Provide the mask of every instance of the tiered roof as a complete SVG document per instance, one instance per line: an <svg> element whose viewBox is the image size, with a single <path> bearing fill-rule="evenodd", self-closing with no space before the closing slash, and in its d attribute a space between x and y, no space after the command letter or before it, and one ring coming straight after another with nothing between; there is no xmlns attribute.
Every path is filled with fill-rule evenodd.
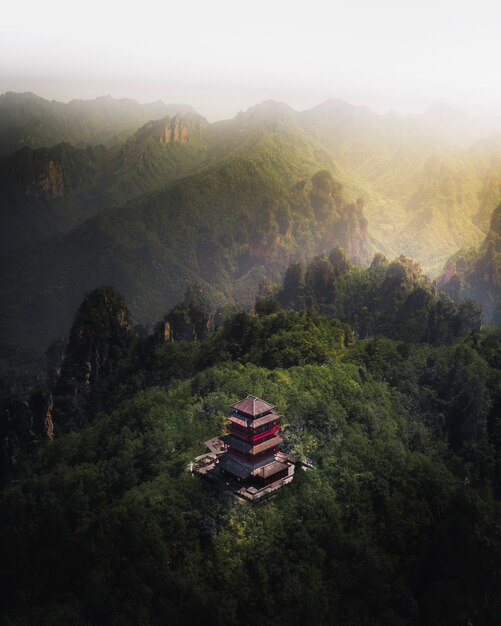
<svg viewBox="0 0 501 626"><path fill-rule="evenodd" d="M250 427L254 429L276 420L279 420L281 417L276 411L272 410L267 414L259 418L252 420L250 418L248 419L234 415L230 415L228 418L229 422L233 423L245 428Z"/></svg>
<svg viewBox="0 0 501 626"><path fill-rule="evenodd" d="M268 412L275 408L274 406L255 396L247 395L247 397L231 406L235 410L245 414L254 418L258 416Z"/></svg>

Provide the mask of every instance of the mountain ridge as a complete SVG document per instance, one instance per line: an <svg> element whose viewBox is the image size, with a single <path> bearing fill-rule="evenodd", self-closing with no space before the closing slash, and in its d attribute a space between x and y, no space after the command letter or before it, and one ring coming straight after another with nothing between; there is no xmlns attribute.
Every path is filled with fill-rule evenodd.
<svg viewBox="0 0 501 626"><path fill-rule="evenodd" d="M132 99L116 99L109 97L101 97L91 100L73 100L67 103L46 99L29 92L19 94L15 92L0 93L0 157L9 154L23 147L50 147L62 142L66 142L76 146L80 144L114 144L151 119L182 113L196 112L190 105L167 105L160 101L143 105Z"/></svg>
<svg viewBox="0 0 501 626"><path fill-rule="evenodd" d="M478 245L484 237L485 216L501 198L501 187L496 188L495 172L501 153L495 140L478 143L470 149L453 149L429 130L423 135L414 121L399 116L397 121L337 100L318 105L322 114L295 111L284 103L266 101L228 120L212 123L195 113L147 121L117 146L41 148L42 153L26 148L0 160L0 166L22 156L28 160L46 154L42 179L34 170L27 178L14 171L13 180L22 187L12 190L14 210L20 201L36 204L40 215L67 210L88 203L89 214L75 214L61 232L56 231L4 257L0 277L3 299L0 309L0 326L5 341L12 335L41 348L64 330L83 294L101 284L114 284L127 298L138 321L149 324L181 298L187 284L200 281L224 307L234 302L251 303L261 283L278 280L288 264L342 245L358 263L368 264L377 250L392 258L404 253L418 259L427 271L432 268L438 273L444 261L462 245ZM75 161L75 179L83 184L68 201L64 197L67 173L51 155L59 150ZM86 150L90 154L87 172L83 166Z"/></svg>

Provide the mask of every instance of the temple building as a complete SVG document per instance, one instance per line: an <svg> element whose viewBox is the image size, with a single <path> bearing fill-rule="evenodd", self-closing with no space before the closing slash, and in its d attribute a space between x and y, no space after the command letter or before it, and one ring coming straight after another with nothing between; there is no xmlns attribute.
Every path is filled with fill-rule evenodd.
<svg viewBox="0 0 501 626"><path fill-rule="evenodd" d="M278 446L282 440L279 434L281 416L275 411L275 407L252 395L248 395L245 399L231 405L227 428L229 434L224 437L224 441L227 447L227 451L219 456L219 467L222 472L233 476L239 481L260 486L266 486L287 477L290 465L286 456L279 452Z"/></svg>

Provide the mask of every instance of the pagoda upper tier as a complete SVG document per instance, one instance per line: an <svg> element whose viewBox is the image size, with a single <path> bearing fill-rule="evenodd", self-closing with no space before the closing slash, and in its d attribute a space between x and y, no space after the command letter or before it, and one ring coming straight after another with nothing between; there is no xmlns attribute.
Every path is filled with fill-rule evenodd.
<svg viewBox="0 0 501 626"><path fill-rule="evenodd" d="M250 418L255 418L268 413L276 407L255 396L247 395L247 397L231 406L235 411L236 413L240 413Z"/></svg>

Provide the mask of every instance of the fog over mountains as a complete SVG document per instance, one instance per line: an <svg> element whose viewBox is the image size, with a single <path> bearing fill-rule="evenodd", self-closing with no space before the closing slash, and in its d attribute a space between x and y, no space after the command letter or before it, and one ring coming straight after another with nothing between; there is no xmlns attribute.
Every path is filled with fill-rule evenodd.
<svg viewBox="0 0 501 626"><path fill-rule="evenodd" d="M181 297L188 283L199 282L220 305L252 301L261 282L280 280L287 265L341 245L353 261L366 266L377 251L392 258L401 254L414 258L433 277L439 276L450 256L461 249L479 246L488 234L491 216L501 199L501 135L494 133L499 120L474 119L440 104L420 116L384 115L334 99L300 113L282 102L266 101L238 114L232 119L210 123L188 105L145 104L106 97L88 101L74 100L67 104L44 100L31 93L17 94L10 92L0 96L0 240L2 259L0 274L0 335L7 344L12 340L41 349L66 330L83 295L99 284L113 284L125 295L137 322L151 324Z"/></svg>

